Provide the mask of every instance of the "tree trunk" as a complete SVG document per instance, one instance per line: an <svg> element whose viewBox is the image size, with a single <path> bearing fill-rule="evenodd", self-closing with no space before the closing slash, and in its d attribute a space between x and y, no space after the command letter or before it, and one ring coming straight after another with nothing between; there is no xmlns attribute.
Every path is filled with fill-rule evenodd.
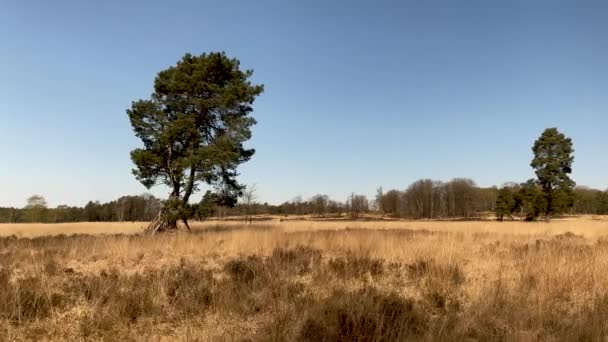
<svg viewBox="0 0 608 342"><path fill-rule="evenodd" d="M175 219L166 219L164 214L165 214L167 210L164 206L160 211L156 218L149 224L145 230L146 233L153 234L172 231L177 231L178 227L177 220Z"/></svg>
<svg viewBox="0 0 608 342"><path fill-rule="evenodd" d="M146 232L154 234L155 233L162 232L177 231L178 227L177 219L174 214L167 215L170 209L163 205L156 219L152 221L146 229ZM179 198L180 189L180 185L178 182L174 182L173 186L173 190L169 197L169 201L175 200ZM167 218L168 215L171 218Z"/></svg>
<svg viewBox="0 0 608 342"><path fill-rule="evenodd" d="M547 201L546 216L546 220L547 222L550 221L552 209L553 199L553 194L551 189L547 194Z"/></svg>

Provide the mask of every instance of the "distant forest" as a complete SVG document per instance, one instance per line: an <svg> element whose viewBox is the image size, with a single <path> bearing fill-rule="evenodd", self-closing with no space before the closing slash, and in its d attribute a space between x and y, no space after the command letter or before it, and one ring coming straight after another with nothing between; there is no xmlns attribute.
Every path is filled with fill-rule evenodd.
<svg viewBox="0 0 608 342"><path fill-rule="evenodd" d="M507 184L501 188L493 187L487 188L479 187L470 179L459 178L448 182L435 181L427 179L416 181L404 190L384 190L379 188L375 197L371 199L363 195L352 194L344 201L336 201L323 194L316 195L306 200L298 197L278 205L257 202L250 197L239 201L234 207L225 207L206 202L205 197L195 207L194 218L200 220L213 217L241 216L245 218L254 215L313 215L319 217L345 217L356 218L369 213L380 214L390 217L412 219L438 219L475 218L490 213L509 219L526 219L537 215L542 209L541 195L537 186L530 182L520 184L514 183ZM52 223L89 221L94 222L111 222L150 221L157 217L164 201L147 194L136 196L125 196L107 203L90 202L83 207L74 207L63 205L53 208L48 208L43 197L34 195L28 199L28 205L23 208L0 208L0 223ZM608 192L579 186L562 206L558 213L571 215L584 214L608 214Z"/></svg>

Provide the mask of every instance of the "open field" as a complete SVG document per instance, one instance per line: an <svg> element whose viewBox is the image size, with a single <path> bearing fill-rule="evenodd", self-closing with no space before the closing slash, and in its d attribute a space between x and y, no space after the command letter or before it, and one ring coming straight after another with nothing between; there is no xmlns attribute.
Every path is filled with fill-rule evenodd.
<svg viewBox="0 0 608 342"><path fill-rule="evenodd" d="M195 232L148 236L136 234L145 223L105 223L0 225L0 336L0 340L199 340L300 341L487 340L605 340L608 334L608 217L584 217L534 223L478 221L465 222L413 221L267 221L246 225L240 222L208 222L194 224Z"/></svg>
<svg viewBox="0 0 608 342"><path fill-rule="evenodd" d="M263 225L276 231L286 232L328 230L356 229L360 228L381 230L390 229L427 230L445 232L514 234L519 235L552 235L570 232L592 239L608 234L608 216L594 216L588 215L554 220L549 223L542 221L531 222L511 221L497 222L491 219L483 220L460 221L418 220L318 220L311 217L302 217L292 216L288 218L271 216L254 224ZM33 237L54 235L89 234L93 235L106 234L137 234L142 232L148 223L144 222L81 222L79 223L40 224L31 223L15 224L0 224L0 236ZM241 221L233 219L224 221L212 220L201 222L190 222L191 227L195 230L203 230L212 229L220 225L226 228L240 228L249 226Z"/></svg>

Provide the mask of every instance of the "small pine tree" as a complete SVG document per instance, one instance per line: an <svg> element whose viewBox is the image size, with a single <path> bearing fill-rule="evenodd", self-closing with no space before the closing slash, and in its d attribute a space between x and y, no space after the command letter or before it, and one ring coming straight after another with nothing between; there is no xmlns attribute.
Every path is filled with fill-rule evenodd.
<svg viewBox="0 0 608 342"><path fill-rule="evenodd" d="M504 187L499 190L497 198L496 203L495 211L497 219L502 222L505 216L510 216L513 212L515 208L515 201L512 189L508 187Z"/></svg>
<svg viewBox="0 0 608 342"><path fill-rule="evenodd" d="M544 211L545 213L547 204L545 196L535 181L531 179L521 185L520 189L515 196L515 210L519 210L524 217L526 221L531 221L536 220Z"/></svg>

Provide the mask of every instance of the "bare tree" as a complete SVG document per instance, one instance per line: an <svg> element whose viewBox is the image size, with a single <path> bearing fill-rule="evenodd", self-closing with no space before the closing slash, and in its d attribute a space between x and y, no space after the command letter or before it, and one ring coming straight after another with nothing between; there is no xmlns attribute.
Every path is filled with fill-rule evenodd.
<svg viewBox="0 0 608 342"><path fill-rule="evenodd" d="M425 179L417 181L410 185L406 191L404 198L406 202L406 210L409 215L416 219L433 217L435 208L434 203L434 199L436 191L436 183L429 179Z"/></svg>
<svg viewBox="0 0 608 342"><path fill-rule="evenodd" d="M329 198L327 195L319 194L314 196L310 199L310 201L314 214L321 217L325 215L327 212L329 200Z"/></svg>
<svg viewBox="0 0 608 342"><path fill-rule="evenodd" d="M395 190L391 190L381 195L378 201L378 209L384 214L395 216L399 216L400 203L402 195L399 191Z"/></svg>
<svg viewBox="0 0 608 342"><path fill-rule="evenodd" d="M347 201L347 204L351 218L357 218L363 213L369 211L369 202L366 196L362 195L355 195L353 192Z"/></svg>
<svg viewBox="0 0 608 342"><path fill-rule="evenodd" d="M295 213L297 215L302 215L303 213L302 202L302 196L299 195L295 197L291 201L294 207Z"/></svg>
<svg viewBox="0 0 608 342"><path fill-rule="evenodd" d="M383 190L382 186L381 186L377 188L376 197L374 203L375 201L375 209L382 214L384 213L384 211L382 207L382 200L384 196Z"/></svg>
<svg viewBox="0 0 608 342"><path fill-rule="evenodd" d="M256 195L257 188L257 184L252 184L244 188L246 189L243 190L241 198L242 198L245 211L244 213L245 221L246 222L248 221L251 225L255 207L255 203L257 199L257 193Z"/></svg>

